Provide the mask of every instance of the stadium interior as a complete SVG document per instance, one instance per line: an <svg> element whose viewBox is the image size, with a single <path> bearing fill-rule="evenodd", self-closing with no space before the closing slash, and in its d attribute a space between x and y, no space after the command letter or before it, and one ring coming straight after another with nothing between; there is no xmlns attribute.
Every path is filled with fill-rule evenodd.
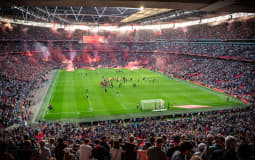
<svg viewBox="0 0 255 160"><path fill-rule="evenodd" d="M9 0L0 3L0 137L0 160L19 160L42 159L71 160L85 159L114 160L250 160L255 159L255 49L255 2L248 0L155 0L148 1L132 0L118 1L114 0ZM142 70L151 71L153 75L162 75L163 79L194 85L219 96L223 95L226 106L221 106L206 108L201 104L201 108L192 110L196 104L183 104L186 108L178 108L164 99L167 95L160 97L155 96L148 100L138 99L146 106L147 102L153 104L147 108L157 111L140 112L138 103L131 111L135 110L138 114L127 113L123 115L110 116L101 114L95 116L97 109L88 99L88 110L94 114L88 118L78 115L60 116L47 119L47 113L55 114L57 106L50 101L58 98L52 96L56 81L60 73L73 73L77 71L85 71L79 75L84 77L91 73L96 75L100 73L100 69L116 69L117 75L126 70ZM125 79L111 78L102 76L98 84L105 96L113 91L113 85L117 88L125 87ZM147 79L143 77L135 83L129 82L132 89L141 87L139 82ZM114 93L116 97L122 94L114 88ZM90 94L93 89L86 89L87 99ZM145 83L153 83L158 79L153 79ZM156 101L160 104L160 108L156 110ZM68 91L67 100L73 94ZM70 106L69 110L74 110L74 106ZM239 101L235 105L232 100ZM66 112L60 107L59 111ZM184 94L181 98L188 98ZM120 106L126 106L120 102ZM158 90L155 94L162 91Z"/></svg>

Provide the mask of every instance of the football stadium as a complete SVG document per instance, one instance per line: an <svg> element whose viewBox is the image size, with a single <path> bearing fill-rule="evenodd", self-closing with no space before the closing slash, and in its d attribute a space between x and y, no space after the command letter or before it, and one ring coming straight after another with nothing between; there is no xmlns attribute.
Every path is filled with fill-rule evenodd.
<svg viewBox="0 0 255 160"><path fill-rule="evenodd" d="M74 0L70 1L62 0L10 0L0 4L0 154L0 160L19 160L151 160L255 160L255 60L255 3L247 0L193 0L171 1L159 0L146 1L134 0L127 1L101 0Z"/></svg>

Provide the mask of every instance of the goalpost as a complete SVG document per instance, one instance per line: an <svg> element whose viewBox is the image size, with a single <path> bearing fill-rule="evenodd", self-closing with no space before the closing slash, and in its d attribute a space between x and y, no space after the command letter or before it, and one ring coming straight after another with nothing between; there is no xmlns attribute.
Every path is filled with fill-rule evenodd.
<svg viewBox="0 0 255 160"><path fill-rule="evenodd" d="M164 111L166 110L164 106L165 103L164 100L160 99L151 99L149 100L141 100L141 109L144 110L160 111Z"/></svg>

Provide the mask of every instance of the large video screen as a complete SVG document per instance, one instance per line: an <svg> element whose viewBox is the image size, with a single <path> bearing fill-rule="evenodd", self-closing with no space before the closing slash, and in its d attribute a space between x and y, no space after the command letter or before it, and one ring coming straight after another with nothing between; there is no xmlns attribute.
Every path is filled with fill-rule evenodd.
<svg viewBox="0 0 255 160"><path fill-rule="evenodd" d="M83 43L104 43L104 36L83 36Z"/></svg>

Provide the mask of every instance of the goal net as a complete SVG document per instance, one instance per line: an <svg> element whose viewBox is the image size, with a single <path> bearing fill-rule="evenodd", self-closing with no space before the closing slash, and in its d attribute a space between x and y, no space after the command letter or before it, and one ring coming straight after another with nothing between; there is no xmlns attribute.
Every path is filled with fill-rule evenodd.
<svg viewBox="0 0 255 160"><path fill-rule="evenodd" d="M166 110L164 108L164 104L165 104L164 100L160 99L152 99L148 100L141 100L141 109L144 110L160 111Z"/></svg>

